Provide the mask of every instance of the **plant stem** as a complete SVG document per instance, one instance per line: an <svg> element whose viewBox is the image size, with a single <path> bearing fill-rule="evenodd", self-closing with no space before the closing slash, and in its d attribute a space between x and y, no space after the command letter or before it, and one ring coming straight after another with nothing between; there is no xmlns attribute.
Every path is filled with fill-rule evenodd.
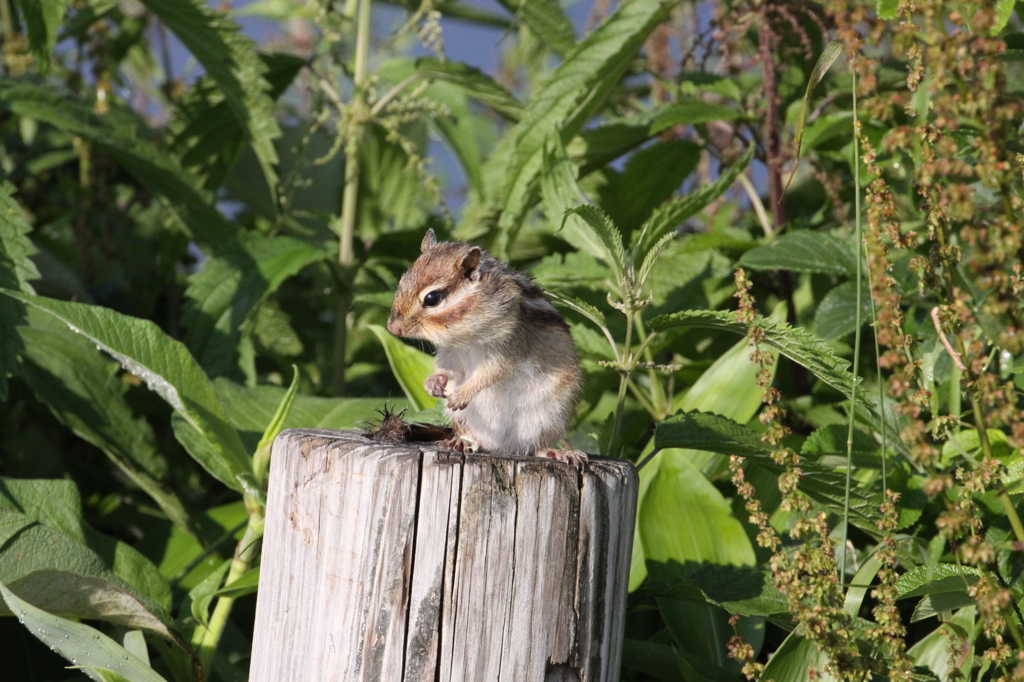
<svg viewBox="0 0 1024 682"><path fill-rule="evenodd" d="M620 441L622 420L624 409L624 404L628 386L629 375L635 364L631 351L634 311L627 301L625 310L626 320L626 332L622 352L622 360L623 366L620 370L620 383L617 397L614 423L608 456L613 457L618 457L621 451Z"/></svg>
<svg viewBox="0 0 1024 682"><path fill-rule="evenodd" d="M235 555L231 562L227 576L224 582L224 587L229 586L249 570L257 554L257 545L263 533L264 523L264 511L258 502L247 497L246 505L250 510L249 520L246 531L237 546ZM211 664L234 603L234 597L222 596L217 599L207 627L198 625L193 636L193 642L199 641L197 649L202 668L208 678Z"/></svg>
<svg viewBox="0 0 1024 682"><path fill-rule="evenodd" d="M338 298L335 314L334 367L334 391L337 396L344 395L348 328L347 322L352 300L355 228L360 177L361 173L359 154L368 118L365 85L370 37L371 0L359 0L357 8L352 100L348 107L347 126L345 132L345 172L341 211L338 261L340 272L337 278Z"/></svg>
<svg viewBox="0 0 1024 682"><path fill-rule="evenodd" d="M852 83L853 98L852 103L853 112L854 152L854 166L855 188L854 203L856 238L858 245L857 251L856 278L855 341L853 355L851 398L848 429L846 470L844 498L842 546L839 578L841 583L845 580L847 561L847 552L850 501L852 482L852 453L857 397L861 335L861 314L863 251L860 247L862 235L860 197L861 187L860 168L859 123L857 107L857 81L855 65L851 62L853 78Z"/></svg>

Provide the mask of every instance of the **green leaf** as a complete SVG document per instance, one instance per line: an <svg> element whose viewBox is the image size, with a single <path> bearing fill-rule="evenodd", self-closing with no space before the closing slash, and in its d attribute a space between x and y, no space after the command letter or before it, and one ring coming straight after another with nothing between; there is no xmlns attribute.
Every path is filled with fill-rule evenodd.
<svg viewBox="0 0 1024 682"><path fill-rule="evenodd" d="M44 122L94 143L115 160L142 185L167 202L191 237L200 244L216 248L230 242L236 230L212 204L211 197L200 188L195 178L184 170L167 154L161 151L149 140L134 134L140 123L132 114L114 109L105 116L97 116L91 108L78 101L62 97L51 88L0 79L0 103L14 113Z"/></svg>
<svg viewBox="0 0 1024 682"><path fill-rule="evenodd" d="M265 237L257 233L247 235L204 264L199 272L192 276L186 295L190 300L182 321L189 329L184 342L208 375L213 377L231 373L237 357L237 348L243 329L258 305L287 279L309 264L325 258L324 251L305 242L287 237Z"/></svg>
<svg viewBox="0 0 1024 682"><path fill-rule="evenodd" d="M1016 5L1016 0L996 0L995 9L995 18L993 23L989 30L989 34L995 36L1004 29L1013 13Z"/></svg>
<svg viewBox="0 0 1024 682"><path fill-rule="evenodd" d="M0 484L0 579L42 607L67 616L99 619L148 630L169 638L173 637L164 622L171 598L169 587L153 565L132 547L98 533L84 524L77 488L71 481L1 478Z"/></svg>
<svg viewBox="0 0 1024 682"><path fill-rule="evenodd" d="M953 564L939 564L932 566L924 565L913 568L900 576L896 583L897 599L903 599L934 594L957 592L966 592L980 577L978 570L972 567Z"/></svg>
<svg viewBox="0 0 1024 682"><path fill-rule="evenodd" d="M754 552L742 525L732 514L731 507L719 491L683 457L662 457L661 465L644 498L639 514L639 527L648 566L653 562L663 563L674 562L684 565L690 562L742 566L756 564Z"/></svg>
<svg viewBox="0 0 1024 682"><path fill-rule="evenodd" d="M29 325L18 330L25 344L22 356L21 375L26 384L57 418L79 436L101 450L137 485L155 501L172 522L189 532L191 524L184 506L175 493L162 485L159 480L167 473L167 463L158 450L153 432L146 419L135 416L124 397L127 386L117 375L119 364L105 358L86 338L73 332L64 324L34 308L29 308Z"/></svg>
<svg viewBox="0 0 1024 682"><path fill-rule="evenodd" d="M898 16L899 0L876 0L876 9L878 18L887 21L895 20ZM1012 6L1013 2L1008 3Z"/></svg>
<svg viewBox="0 0 1024 682"><path fill-rule="evenodd" d="M555 304L572 310L594 323L597 326L602 328L606 327L606 320L603 314L595 307L577 298L569 298L558 293L548 291L548 295Z"/></svg>
<svg viewBox="0 0 1024 682"><path fill-rule="evenodd" d="M975 656L975 640L979 630L975 625L976 609L972 607L959 609L948 622L942 623L933 631L921 639L908 649L907 653L914 665L927 669L940 680L947 680L952 678L951 662L959 662L960 679L970 679ZM951 660L950 648L963 654Z"/></svg>
<svg viewBox="0 0 1024 682"><path fill-rule="evenodd" d="M39 63L40 71L45 74L49 69L53 49L57 41L57 34L67 9L68 0L16 0L17 5L25 21L27 29L29 44Z"/></svg>
<svg viewBox="0 0 1024 682"><path fill-rule="evenodd" d="M650 134L656 135L677 125L693 125L717 121L724 121L733 120L741 116L740 112L724 105L709 103L698 99L684 98L672 103L661 112L654 120L650 128Z"/></svg>
<svg viewBox="0 0 1024 682"><path fill-rule="evenodd" d="M487 74L474 67L458 62L447 60L443 62L433 57L427 57L416 60L415 71L429 79L448 82L454 85L467 95L493 110L510 121L519 121L524 107L511 93Z"/></svg>
<svg viewBox="0 0 1024 682"><path fill-rule="evenodd" d="M777 475L784 470L770 458L771 448L761 440L757 432L726 417L705 412L689 411L676 413L657 425L655 433L655 447L670 448L690 448L713 452L726 456L739 455L748 458L748 463ZM808 461L802 461L800 465L803 474L798 485L811 499L832 511L841 512L845 505L845 475ZM876 523L880 518L877 501L863 488L855 487L851 491L850 520L857 527L874 536L878 535Z"/></svg>
<svg viewBox="0 0 1024 682"><path fill-rule="evenodd" d="M433 357L403 342L379 325L368 325L371 331L376 335L384 349L393 372L410 402L416 410L423 411L435 405L436 399L430 396L424 387L424 383L428 376L433 373L434 361Z"/></svg>
<svg viewBox="0 0 1024 682"><path fill-rule="evenodd" d="M92 627L53 615L21 599L0 582L0 594L19 620L35 636L74 664L84 668L87 675L96 680L104 679L89 668L114 671L132 682L167 682L142 661L113 640Z"/></svg>
<svg viewBox="0 0 1024 682"><path fill-rule="evenodd" d="M275 168L278 159L273 140L282 134L274 114L274 102L268 92L269 86L264 77L266 69L263 61L254 57L254 45L225 14L207 6L202 0L141 0L142 4L162 21L188 49L220 88L239 125L246 129L272 195L276 195L277 178Z"/></svg>
<svg viewBox="0 0 1024 682"><path fill-rule="evenodd" d="M189 597L191 601L190 608L193 618L204 627L209 628L209 608L214 593L218 591L230 568L231 560L223 560L218 568L212 572L189 592Z"/></svg>
<svg viewBox="0 0 1024 682"><path fill-rule="evenodd" d="M848 245L827 232L801 231L794 230L745 253L738 264L756 270L789 270L795 272L820 273L853 277L856 273L856 255Z"/></svg>
<svg viewBox="0 0 1024 682"><path fill-rule="evenodd" d="M196 620L208 627L208 613L214 599L224 597L234 599L257 592L260 572L259 567L251 569L230 584L218 587L225 574L230 562L224 562L224 571L218 571L213 575L220 574L215 580L206 581L190 593L192 600L192 613ZM205 590L208 585L212 585L212 591Z"/></svg>
<svg viewBox="0 0 1024 682"><path fill-rule="evenodd" d="M565 13L559 0L499 0L500 4L513 13L521 20L554 52L561 57L568 54L576 44L576 35L572 25Z"/></svg>
<svg viewBox="0 0 1024 682"><path fill-rule="evenodd" d="M791 632L767 663L762 674L762 679L778 682L805 682L811 678L811 670L816 671L821 682L835 682L836 678L825 671L829 659L827 653L816 645L812 640Z"/></svg>
<svg viewBox="0 0 1024 682"><path fill-rule="evenodd" d="M502 178L501 191L497 196L496 207L500 212L498 226L500 231L495 251L500 255L506 254L535 195L536 179L542 168L545 144L552 135L559 135L563 143L573 138L581 129L625 71L633 56L656 26L664 20L673 5L656 0L635 0L622 5L576 47L552 73L531 99L519 123L504 138L487 163L490 170L484 176ZM469 210L463 220L479 215L477 211Z"/></svg>
<svg viewBox="0 0 1024 682"><path fill-rule="evenodd" d="M239 432L247 449L255 450L279 407L283 404L287 391L279 387L267 385L247 387L222 378L214 382L217 393L229 416L231 422ZM293 428L344 429L359 428L363 422L379 416L377 411L385 401L379 398L328 398L297 395L281 426L281 430ZM405 399L387 401L399 409L405 406Z"/></svg>
<svg viewBox="0 0 1024 682"><path fill-rule="evenodd" d="M855 378L849 370L849 363L835 355L832 349L814 335L801 328L794 328L783 322L779 322L763 317L759 317L752 323L765 332L765 344L807 368L824 382L848 396ZM693 310L658 316L650 321L649 326L652 330L661 331L676 327L694 327L723 330L742 335L746 335L748 324L736 321L735 313L724 311L707 311ZM860 395L861 406L868 406L873 413L878 412L873 405Z"/></svg>
<svg viewBox="0 0 1024 682"><path fill-rule="evenodd" d="M814 66L810 75L803 98L795 130L794 147L796 151L796 162L798 163L800 158L801 140L803 135L807 109L811 94L835 61L842 52L844 45L842 40L834 39L825 47ZM794 164L794 174L797 165ZM880 3L887 0L879 0Z"/></svg>
<svg viewBox="0 0 1024 682"><path fill-rule="evenodd" d="M65 302L4 290L2 292L55 317L111 355L126 369L137 376L174 408L176 412L209 446L208 455L198 461L216 478L233 489L242 491L240 478L251 474L250 462L236 431L230 425L209 380L183 344L168 337L151 321L138 319L96 306Z"/></svg>
<svg viewBox="0 0 1024 682"><path fill-rule="evenodd" d="M629 235L649 218L657 207L674 195L684 181L696 167L701 155L701 147L692 141L675 139L648 146L632 154L620 174L609 174L608 182L601 191L601 205L605 208L624 235Z"/></svg>
<svg viewBox="0 0 1024 682"><path fill-rule="evenodd" d="M39 272L29 257L37 252L28 235L31 229L18 202L13 197L14 187L6 181L0 184L0 287L35 293L28 281L39 278ZM17 353L22 347L22 340L14 329L25 320L25 310L22 303L4 297L0 302L0 401L6 401L8 392L7 378L16 369Z"/></svg>
<svg viewBox="0 0 1024 682"><path fill-rule="evenodd" d="M584 204L567 210L565 217L577 216L583 220L571 222L566 219L562 225L562 229L568 226L576 232L575 241L585 244L589 253L605 261L611 269L615 284L621 285L630 267L623 244L621 233L609 216L600 209L588 204Z"/></svg>
<svg viewBox="0 0 1024 682"><path fill-rule="evenodd" d="M634 246L637 258L642 260L653 247L667 234L675 230L686 220L695 215L730 188L740 173L746 168L753 156L754 148L752 144L742 157L726 170L714 183L682 197L677 197L655 210L654 214L645 222L640 231L634 233Z"/></svg>
<svg viewBox="0 0 1024 682"><path fill-rule="evenodd" d="M281 400L271 420L267 425L255 450L253 469L258 483L263 487L269 468L271 449L274 440L281 431L286 420L293 406L298 393L299 383L299 374L297 365L293 365L293 378L291 384Z"/></svg>
<svg viewBox="0 0 1024 682"><path fill-rule="evenodd" d="M856 317L858 300L856 282L845 282L831 289L820 302L816 311L814 321L815 332L823 339L830 340L844 337L856 330ZM869 291L865 291L860 298L860 320L862 325L870 322L872 311Z"/></svg>

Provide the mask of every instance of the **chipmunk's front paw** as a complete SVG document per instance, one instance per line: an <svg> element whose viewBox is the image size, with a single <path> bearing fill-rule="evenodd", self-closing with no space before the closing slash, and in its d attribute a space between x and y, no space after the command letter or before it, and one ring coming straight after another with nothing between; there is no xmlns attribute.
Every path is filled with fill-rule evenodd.
<svg viewBox="0 0 1024 682"><path fill-rule="evenodd" d="M446 404L448 408L453 411L461 410L467 407L469 399L465 397L463 392L457 389L451 393L447 398Z"/></svg>
<svg viewBox="0 0 1024 682"><path fill-rule="evenodd" d="M536 450L535 455L539 457L550 459L570 464L576 468L582 468L588 461L588 456L583 452L576 450L561 450L550 448L540 448Z"/></svg>
<svg viewBox="0 0 1024 682"><path fill-rule="evenodd" d="M444 374L432 374L424 381L424 387L430 396L437 398L444 398L449 377Z"/></svg>

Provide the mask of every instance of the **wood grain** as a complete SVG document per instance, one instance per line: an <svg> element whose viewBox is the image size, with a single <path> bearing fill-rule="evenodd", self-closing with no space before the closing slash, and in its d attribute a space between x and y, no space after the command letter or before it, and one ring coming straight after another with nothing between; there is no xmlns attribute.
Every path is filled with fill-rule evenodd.
<svg viewBox="0 0 1024 682"><path fill-rule="evenodd" d="M326 680L345 682L393 681L398 682L610 682L618 679L624 613L638 481L630 463L596 458L581 472L563 464L535 458L448 453L425 445L392 446L375 443L354 432L293 430L282 433L274 444L250 677L251 682Z"/></svg>

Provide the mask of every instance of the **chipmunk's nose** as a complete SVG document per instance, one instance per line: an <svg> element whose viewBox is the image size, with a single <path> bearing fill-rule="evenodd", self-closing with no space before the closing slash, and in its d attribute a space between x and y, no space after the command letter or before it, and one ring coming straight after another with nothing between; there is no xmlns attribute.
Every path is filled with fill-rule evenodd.
<svg viewBox="0 0 1024 682"><path fill-rule="evenodd" d="M403 336L403 329L401 324L399 320L393 315L389 319L387 325L387 329L393 334L397 336Z"/></svg>

